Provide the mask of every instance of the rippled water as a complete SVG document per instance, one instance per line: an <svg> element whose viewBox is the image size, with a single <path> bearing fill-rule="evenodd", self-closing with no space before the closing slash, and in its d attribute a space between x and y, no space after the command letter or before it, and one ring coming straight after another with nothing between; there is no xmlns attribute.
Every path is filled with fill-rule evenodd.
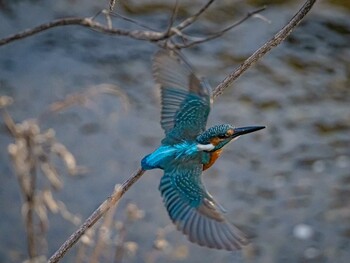
<svg viewBox="0 0 350 263"><path fill-rule="evenodd" d="M208 189L228 211L227 217L252 235L254 246L236 254L202 248L190 243L179 233L172 230L166 237L170 244L168 249L155 255L152 246L158 229L171 224L157 190L161 173L157 171L148 172L125 196L118 211L122 211L128 201L132 201L145 211L145 218L136 222L128 230L128 239L140 245L135 257L126 258L125 262L173 262L177 261L196 262L348 262L350 255L350 89L350 31L349 8L347 1L324 1L316 6L289 38L244 75L215 102L208 125L228 122L236 126L251 125L267 125L267 130L243 138L227 147L222 157L204 177ZM55 128L58 139L72 151L80 165L86 166L89 171L84 177L64 177L64 189L55 195L65 202L70 210L86 218L113 189L114 184L124 181L138 166L141 158L158 146L163 135L159 122L159 93L154 89L150 69L150 58L157 48L149 43L104 35L78 27L57 28L24 40L0 47L0 95L11 95L15 101L9 111L16 121L41 116L51 103L64 98L69 94L108 84L118 85L125 99L106 95L96 96L83 107L78 106L41 119L42 128ZM299 7L302 1L276 1L263 14L271 23L254 18L220 39L185 51L187 57L201 75L205 75L214 86L278 30ZM0 126L0 174L2 181L0 188L0 262L18 262L26 258L26 251L19 190L6 149L11 141L1 119ZM75 15L90 16L105 6L99 1L6 1L0 1L0 27L1 37L56 18ZM214 7L189 32L198 34L226 25L267 1L249 1L251 6L241 1L217 1ZM156 5L147 0L144 4L136 3L123 13L156 28L165 28L171 5L161 0ZM57 216L50 216L51 221L48 236L50 254L77 228ZM180 17L194 12L199 5L185 3L180 10ZM115 20L114 25L127 28L134 27L125 21ZM63 262L70 262L75 252L71 252ZM121 212L117 219L123 220Z"/></svg>

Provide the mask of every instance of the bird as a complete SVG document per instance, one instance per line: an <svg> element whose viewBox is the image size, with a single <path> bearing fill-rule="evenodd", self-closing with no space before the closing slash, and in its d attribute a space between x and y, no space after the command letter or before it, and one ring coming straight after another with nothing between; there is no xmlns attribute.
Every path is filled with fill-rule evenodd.
<svg viewBox="0 0 350 263"><path fill-rule="evenodd" d="M154 54L152 68L154 80L160 88L161 94L161 126L165 133L165 137L157 149L143 158L141 164L142 170L161 169L165 172L160 181L159 189L170 218L180 232L186 235L190 241L204 247L233 251L237 250L250 243L248 236L227 220L224 215L226 211L212 196L207 190L201 179L203 171L211 167L219 157L224 147L242 135L254 132L265 128L265 126L250 126L237 128L229 124L218 124L206 130L207 120L213 100L212 90L205 78L197 77L192 67L186 60L182 54L176 51L161 49Z"/></svg>

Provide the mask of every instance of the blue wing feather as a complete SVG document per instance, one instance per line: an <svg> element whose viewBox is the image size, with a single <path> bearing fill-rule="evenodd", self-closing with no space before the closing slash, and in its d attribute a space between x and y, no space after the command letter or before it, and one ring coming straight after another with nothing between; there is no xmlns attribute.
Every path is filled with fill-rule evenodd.
<svg viewBox="0 0 350 263"><path fill-rule="evenodd" d="M223 216L216 208L215 203L205 188L201 181L202 165L192 161L173 166L164 170L164 175L161 180L159 188L163 198L164 203L171 219L180 231L187 235L190 241L198 244L204 246L217 249L236 250L249 243L248 239L239 229L227 222Z"/></svg>
<svg viewBox="0 0 350 263"><path fill-rule="evenodd" d="M204 131L210 110L211 100L211 89L207 83L203 80L198 79L191 68L180 55L170 51L162 50L155 53L153 64L153 74L156 82L160 85L162 102L161 125L167 135L163 142L165 144L172 144L177 143L182 140L193 140L196 136Z"/></svg>

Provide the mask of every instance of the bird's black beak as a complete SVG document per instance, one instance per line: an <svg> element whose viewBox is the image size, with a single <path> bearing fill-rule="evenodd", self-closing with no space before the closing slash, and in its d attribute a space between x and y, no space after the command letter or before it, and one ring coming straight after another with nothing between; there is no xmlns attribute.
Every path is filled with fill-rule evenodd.
<svg viewBox="0 0 350 263"><path fill-rule="evenodd" d="M234 132L232 136L233 138L250 133L260 130L265 128L265 126L247 126L249 127L244 127L234 128Z"/></svg>

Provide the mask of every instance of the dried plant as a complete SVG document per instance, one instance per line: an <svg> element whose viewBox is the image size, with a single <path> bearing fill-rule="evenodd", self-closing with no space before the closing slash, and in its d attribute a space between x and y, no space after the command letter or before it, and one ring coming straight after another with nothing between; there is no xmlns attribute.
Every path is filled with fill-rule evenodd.
<svg viewBox="0 0 350 263"><path fill-rule="evenodd" d="M131 241L126 241L127 235L127 229L131 227L133 223L139 220L143 219L145 212L137 207L137 204L129 203L126 208L125 211L126 216L125 220L121 221L122 222L117 222L116 227L118 231L118 235L116 237L114 242L116 247L115 248L114 263L120 263L124 257L126 255L130 257L135 256L138 249L138 243Z"/></svg>
<svg viewBox="0 0 350 263"><path fill-rule="evenodd" d="M11 98L3 96L0 99L0 108L2 108L4 121L14 141L8 147L8 151L11 158L16 177L18 181L23 199L22 210L22 216L24 220L27 234L28 253L31 260L41 258L46 254L47 242L45 236L49 225L48 212L61 215L62 217L76 225L81 223L81 219L70 213L63 202L54 197L53 192L62 188L63 182L56 164L57 160L61 160L66 168L68 174L73 175L81 173L82 167L77 166L76 161L72 153L62 144L57 141L54 130L50 129L45 131L41 131L36 119L26 120L21 123L15 123L5 108L12 102Z"/></svg>
<svg viewBox="0 0 350 263"><path fill-rule="evenodd" d="M74 156L64 145L57 141L54 129L49 129L45 131L41 131L39 125L39 120L42 120L50 114L54 114L76 105L89 107L91 101L99 95L104 94L120 97L124 110L128 109L128 97L116 85L106 84L101 84L89 88L82 92L67 95L66 99L52 103L47 111L37 119L32 119L26 120L21 123L15 123L6 108L13 103L13 98L6 96L0 96L0 108L4 122L11 136L15 140L8 147L17 180L19 184L23 198L22 213L26 228L29 260L31 262L45 262L48 243L45 237L49 224L48 216L48 212L59 215L66 220L76 225L81 224L81 219L68 210L65 203L55 198L53 192L62 189L63 185L62 175L59 171L57 164L61 160L68 174L72 176L88 172L85 167L77 166L76 161ZM88 232L82 240L83 246L87 245L91 246L96 243L95 249L90 262L97 262L103 242L103 229L108 229L113 221L112 219L116 206L106 216L104 222L99 231L99 239L95 243L92 237L92 231ZM77 262L81 262L80 258L86 253L78 253Z"/></svg>
<svg viewBox="0 0 350 263"><path fill-rule="evenodd" d="M134 257L138 250L139 244L133 241L129 241L127 237L128 231L132 226L136 222L143 219L144 215L144 211L140 209L133 203L128 203L123 213L124 216L122 220L116 221L115 214L118 205L113 206L105 215L102 221L91 228L84 235L79 243L78 251L75 262L77 263L82 262L96 263L99 262L122 262L125 257Z"/></svg>

